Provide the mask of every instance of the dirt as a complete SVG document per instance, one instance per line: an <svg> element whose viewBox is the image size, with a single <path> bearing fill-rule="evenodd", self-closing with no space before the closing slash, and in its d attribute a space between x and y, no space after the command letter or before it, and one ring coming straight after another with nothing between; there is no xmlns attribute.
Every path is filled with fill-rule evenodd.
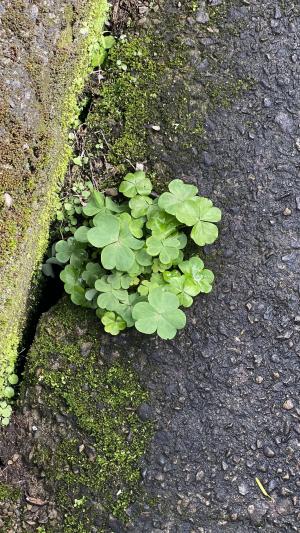
<svg viewBox="0 0 300 533"><path fill-rule="evenodd" d="M194 3L187 18L186 6L167 0L160 10L149 15L147 31L152 28L165 39L179 27L187 52L185 69L175 71L177 82L183 75L190 97L190 105L204 130L190 145L184 131L177 135L165 134L163 118L160 131L150 135L148 141L156 154L155 160L146 163L150 169L165 169L172 175L197 184L201 193L210 197L224 211L218 243L204 249L205 263L215 271L216 281L213 294L198 298L188 313L188 326L172 341L166 342L130 331L114 339L105 336L99 352L104 360L113 363L116 352L127 354L151 398L139 415L155 422L156 432L141 465L142 488L149 496L148 501L132 503L127 511L128 524L110 517L106 531L189 533L249 532L260 531L289 533L299 529L300 512L299 493L300 406L299 401L299 336L300 326L299 293L300 138L299 125L299 51L300 19L299 7L294 2L255 0L228 2L217 0ZM166 29L165 21L168 16L177 17L178 25ZM171 89L160 102L164 110L172 100Z"/></svg>

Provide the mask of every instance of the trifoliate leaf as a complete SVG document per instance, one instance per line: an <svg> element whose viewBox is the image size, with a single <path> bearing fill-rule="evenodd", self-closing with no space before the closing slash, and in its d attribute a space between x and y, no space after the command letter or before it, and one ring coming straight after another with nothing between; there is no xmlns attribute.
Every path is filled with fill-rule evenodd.
<svg viewBox="0 0 300 533"><path fill-rule="evenodd" d="M58 241L55 246L56 256L56 257L60 263L67 263L69 260L71 256L72 252L72 248L70 244L68 238L68 241L62 240Z"/></svg>
<svg viewBox="0 0 300 533"><path fill-rule="evenodd" d="M56 258L61 264L65 264L69 261L74 266L82 266L87 259L87 253L85 249L85 243L77 242L73 237L69 237L67 241L62 240L57 242L55 246Z"/></svg>
<svg viewBox="0 0 300 533"><path fill-rule="evenodd" d="M104 269L97 263L90 262L86 264L85 269L82 273L81 277L84 280L88 287L94 288L95 281L101 277L104 273Z"/></svg>
<svg viewBox="0 0 300 533"><path fill-rule="evenodd" d="M131 198L129 202L129 206L131 210L131 216L134 218L138 218L142 217L146 215L149 207L152 203L153 201L149 196L145 196L137 195L132 198Z"/></svg>
<svg viewBox="0 0 300 533"><path fill-rule="evenodd" d="M117 315L113 312L107 312L102 316L101 320L104 327L105 332L109 333L112 335L118 335L120 331L124 330L126 327L126 323L121 317Z"/></svg>
<svg viewBox="0 0 300 533"><path fill-rule="evenodd" d="M89 200L86 206L83 207L83 214L90 217L95 215L100 212L103 208L105 204L105 202L104 195L98 191L94 190L91 195Z"/></svg>
<svg viewBox="0 0 300 533"><path fill-rule="evenodd" d="M135 328L142 333L151 334L156 331L159 336L164 339L173 339L178 329L182 329L185 326L186 320L185 314L179 309L179 301L176 295L164 290L165 289L159 287L154 289L149 293L148 302L139 302L134 306L132 315L135 321Z"/></svg>
<svg viewBox="0 0 300 533"><path fill-rule="evenodd" d="M212 284L214 280L214 276L213 272L209 270L204 268L204 263L199 257L195 256L186 261L179 264L179 268L185 275L186 279L188 279L196 286L198 290L197 294L201 292L204 293L209 293L212 289Z"/></svg>
<svg viewBox="0 0 300 533"><path fill-rule="evenodd" d="M159 207L177 218L177 213L179 208L184 209L186 201L196 196L198 190L196 186L184 183L181 179L175 179L169 183L168 187L170 192L166 192L161 195L158 201Z"/></svg>
<svg viewBox="0 0 300 533"><path fill-rule="evenodd" d="M148 295L150 291L158 287L163 287L167 285L164 280L162 275L159 273L153 273L150 280L143 280L137 289L140 295L144 296Z"/></svg>
<svg viewBox="0 0 300 533"><path fill-rule="evenodd" d="M173 276L168 279L168 285L171 291L178 296L180 304L185 307L190 307L193 302L193 297L197 295L200 291L193 281L189 280L183 275L181 276Z"/></svg>
<svg viewBox="0 0 300 533"><path fill-rule="evenodd" d="M107 277L107 282L112 285L113 289L128 289L131 285L133 280L130 276L117 271Z"/></svg>
<svg viewBox="0 0 300 533"><path fill-rule="evenodd" d="M119 191L125 196L129 198L133 198L137 195L149 195L152 190L152 182L148 179L143 171L138 171L136 172L127 174L124 179L120 184Z"/></svg>
<svg viewBox="0 0 300 533"><path fill-rule="evenodd" d="M159 256L159 260L164 264L170 263L179 256L179 250L181 245L179 240L175 237L171 237L164 239L160 239L159 237L151 236L146 241L146 250L149 255L154 256Z"/></svg>
<svg viewBox="0 0 300 533"><path fill-rule="evenodd" d="M97 221L97 225L93 228L89 229L87 233L88 242L93 246L97 248L102 248L108 245L117 241L119 236L120 230L120 223L119 219L115 216L110 214L104 214L99 217Z"/></svg>
<svg viewBox="0 0 300 533"><path fill-rule="evenodd" d="M218 227L212 222L219 222L221 219L221 211L212 204L211 200L203 197L196 197L195 199L189 200L183 205L177 209L176 215L179 221L189 226L193 226L191 233L191 237L199 246L203 246L206 244L210 244L214 242L218 236Z"/></svg>
<svg viewBox="0 0 300 533"><path fill-rule="evenodd" d="M127 213L122 213L119 218L120 222L120 231L117 239L111 244L107 246L102 250L101 257L102 264L106 270L110 270L117 269L117 270L130 272L135 262L135 255L133 250L138 250L142 248L144 244L144 241L135 238L131 233L129 227L129 222L131 218Z"/></svg>
<svg viewBox="0 0 300 533"><path fill-rule="evenodd" d="M126 303L120 303L118 307L116 309L117 314L121 316L125 321L127 325L127 327L132 327L134 324L134 320L132 316L132 311L135 304L142 301L145 301L145 298L138 294L138 293L128 294L128 302Z"/></svg>
<svg viewBox="0 0 300 533"><path fill-rule="evenodd" d="M114 289L111 283L107 282L108 278L105 276L95 282L95 289L101 293L97 298L97 302L98 306L102 309L106 309L109 311L115 311L120 303L128 303L128 294L126 290L120 289Z"/></svg>
<svg viewBox="0 0 300 533"><path fill-rule="evenodd" d="M148 220L146 225L148 229L152 230L152 236L158 236L161 238L165 238L171 235L175 231L179 224L178 220L173 216L160 209L157 204L148 208L147 216Z"/></svg>

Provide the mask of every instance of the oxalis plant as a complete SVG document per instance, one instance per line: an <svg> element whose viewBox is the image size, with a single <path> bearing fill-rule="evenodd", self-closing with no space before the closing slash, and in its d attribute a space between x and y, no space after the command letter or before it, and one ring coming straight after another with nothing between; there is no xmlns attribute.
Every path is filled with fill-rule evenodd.
<svg viewBox="0 0 300 533"><path fill-rule="evenodd" d="M93 188L86 204L82 209L81 224L72 236L55 244L55 257L47 261L65 265L60 274L65 289L74 304L93 309L101 321L106 332L115 335L131 326L146 334L157 333L162 339L171 339L186 325L186 315L179 307L187 308L192 305L194 297L201 293L210 293L214 277L213 272L205 268L202 259L197 255L186 258L183 253L190 239L200 247L214 242L218 236L218 229L215 223L221 220L221 211L207 198L199 196L197 188L178 179L171 181L166 192L157 197L152 192L152 184L143 171L137 171L126 175L119 187L119 202Z"/></svg>

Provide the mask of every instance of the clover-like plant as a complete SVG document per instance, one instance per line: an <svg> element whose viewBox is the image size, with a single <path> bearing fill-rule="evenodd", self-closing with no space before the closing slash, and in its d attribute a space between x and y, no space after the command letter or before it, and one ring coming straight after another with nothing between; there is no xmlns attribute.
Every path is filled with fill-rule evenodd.
<svg viewBox="0 0 300 533"><path fill-rule="evenodd" d="M66 291L74 304L95 310L107 333L116 335L128 327L133 327L145 334L157 333L162 339L171 339L185 326L186 318L180 307L190 307L195 296L212 291L213 273L205 267L202 259L197 254L187 258L183 254L189 241L188 236L200 246L212 243L219 236L216 224L221 218L221 211L212 205L211 200L198 195L197 188L178 179L169 182L169 191L158 197L152 193L152 183L142 170L126 175L119 188L119 197L113 200L91 187L90 193L78 216L77 227L68 238L57 242L54 247L55 256L46 260L50 264L55 263L63 268L60 275ZM3 418L8 412L3 404L0 408ZM7 398L11 392L7 389Z"/></svg>

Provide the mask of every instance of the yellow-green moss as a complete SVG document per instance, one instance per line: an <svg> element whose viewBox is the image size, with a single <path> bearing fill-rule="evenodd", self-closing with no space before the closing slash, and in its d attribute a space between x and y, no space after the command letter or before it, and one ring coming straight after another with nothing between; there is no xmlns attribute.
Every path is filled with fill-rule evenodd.
<svg viewBox="0 0 300 533"><path fill-rule="evenodd" d="M29 355L27 381L30 394L36 402L34 385L40 385L42 390L38 402L43 412L44 428L41 440L33 454L33 463L45 472L47 480L55 492L56 504L65 514L61 532L90 531L97 508L91 502L100 502L106 515L110 513L126 520L125 509L138 498L144 498L140 492L140 461L152 432L152 424L141 421L137 414L137 407L149 397L142 388L126 354L121 353L118 361L110 366L100 359L99 352L102 340L101 325L93 313L73 306L66 298L42 319L36 339ZM67 436L57 437L54 447L47 433L47 420L56 413L63 413L71 423L68 427ZM90 343L90 353L82 354L81 347ZM86 447L92 447L94 455L93 461L85 451ZM85 332L78 335L78 326Z"/></svg>
<svg viewBox="0 0 300 533"><path fill-rule="evenodd" d="M19 499L20 495L20 490L9 485L2 483L0 483L0 502L13 501L15 501Z"/></svg>
<svg viewBox="0 0 300 533"><path fill-rule="evenodd" d="M50 221L56 204L56 193L63 180L71 153L71 149L67 142L68 130L78 113L77 98L83 87L85 79L89 72L90 51L95 41L100 37L107 12L107 0L92 0L85 2L79 17L78 34L75 38L73 47L68 56L68 63L64 62L52 82L53 86L48 96L56 99L57 104L55 116L47 120L41 129L48 129L40 149L42 155L37 163L35 173L31 178L31 193L27 195L27 208L21 207L20 216L23 226L10 221L10 225L4 225L2 244L5 248L4 261L0 283L0 325L1 329L0 350L0 399L2 396L7 376L16 360L21 331L26 317L26 304L32 276L44 253L47 246ZM60 97L55 96L56 87Z"/></svg>

